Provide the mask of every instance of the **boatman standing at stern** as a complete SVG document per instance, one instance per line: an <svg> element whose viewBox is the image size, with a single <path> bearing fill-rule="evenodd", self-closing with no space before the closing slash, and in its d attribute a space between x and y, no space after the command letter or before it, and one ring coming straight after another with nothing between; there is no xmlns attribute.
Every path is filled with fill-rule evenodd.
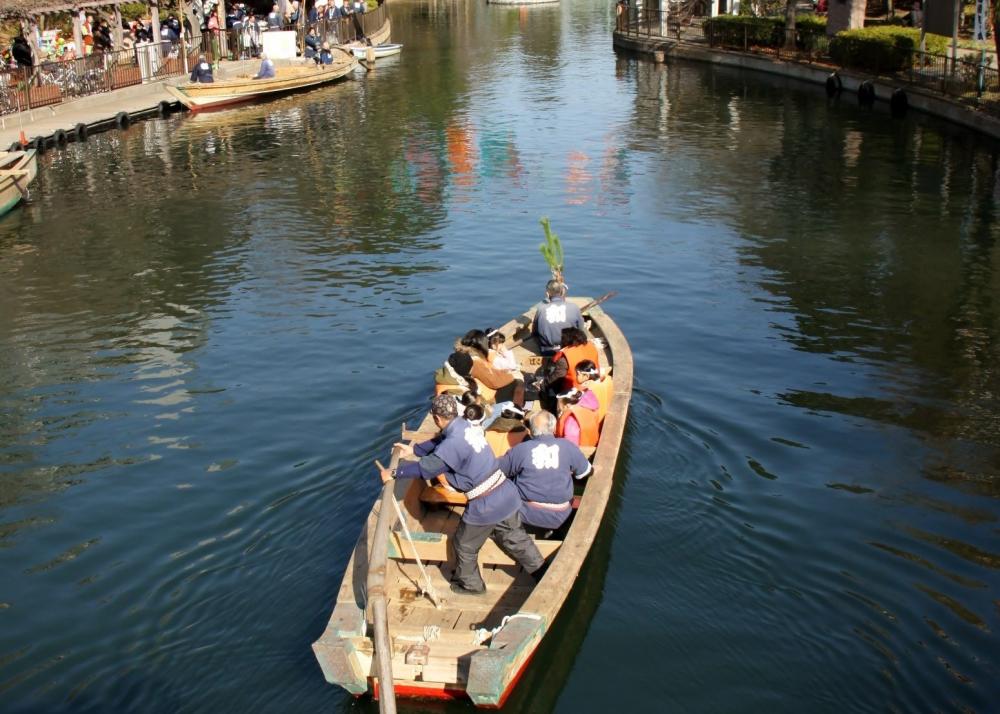
<svg viewBox="0 0 1000 714"><path fill-rule="evenodd" d="M566 301L566 285L559 280L553 279L546 284L546 299L537 306L532 328L532 334L537 337L541 354L545 356L551 356L560 349L560 342L562 330L567 327L575 327L585 331L584 321L580 309L576 304Z"/></svg>
<svg viewBox="0 0 1000 714"><path fill-rule="evenodd" d="M565 439L554 437L557 419L550 412L540 411L532 416L529 421L531 439L517 444L500 459L500 469L509 478L513 480L522 498L520 513L525 523L542 529L555 530L563 524L572 512L573 478L582 479L591 474L592 466L579 447Z"/></svg>
<svg viewBox="0 0 1000 714"><path fill-rule="evenodd" d="M529 573L534 573L542 568L544 560L534 542L522 527L520 514L521 498L513 483L504 476L480 426L469 420L481 419L484 410L477 404L467 406L465 415L458 417L456 400L451 395L438 395L432 402L431 415L441 433L432 440L415 445L397 444L402 457L416 455L420 461L401 462L396 470L384 469L380 471L383 482L396 478L413 479L417 478L432 479L443 474L450 485L467 496L468 502L453 541L457 563L451 586L453 593L480 594L487 590L478 566L478 553L488 538L492 537L499 547Z"/></svg>

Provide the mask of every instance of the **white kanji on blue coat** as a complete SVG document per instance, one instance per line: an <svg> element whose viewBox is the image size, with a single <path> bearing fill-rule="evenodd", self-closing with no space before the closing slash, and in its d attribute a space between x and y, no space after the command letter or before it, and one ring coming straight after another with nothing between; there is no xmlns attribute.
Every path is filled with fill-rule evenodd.
<svg viewBox="0 0 1000 714"><path fill-rule="evenodd" d="M551 323L559 323L567 321L566 310L566 304L553 304L545 307L545 312L546 320Z"/></svg>
<svg viewBox="0 0 1000 714"><path fill-rule="evenodd" d="M553 469L558 468L559 462L559 447L555 444L550 445L540 444L532 449L531 453L533 465L537 469Z"/></svg>
<svg viewBox="0 0 1000 714"><path fill-rule="evenodd" d="M475 427L467 427L464 432L464 438L467 444L478 454L488 445L482 429Z"/></svg>

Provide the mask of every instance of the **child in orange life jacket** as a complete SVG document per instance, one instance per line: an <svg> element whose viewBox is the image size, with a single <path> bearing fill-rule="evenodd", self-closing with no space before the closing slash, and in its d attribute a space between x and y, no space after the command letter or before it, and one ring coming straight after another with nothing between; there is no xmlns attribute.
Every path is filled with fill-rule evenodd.
<svg viewBox="0 0 1000 714"><path fill-rule="evenodd" d="M557 423L555 435L566 439L580 447L596 446L599 438L599 424L598 413L599 403L596 396L591 392L582 392L576 389L571 390L557 396Z"/></svg>
<svg viewBox="0 0 1000 714"><path fill-rule="evenodd" d="M595 397L598 405L597 410L599 423L603 421L608 409L613 393L612 378L607 374L602 377L596 364L588 359L577 364L576 370L577 383L585 395L590 394Z"/></svg>
<svg viewBox="0 0 1000 714"><path fill-rule="evenodd" d="M553 357L545 375L547 387L559 393L579 386L576 376L576 366L587 360L596 365L599 358L596 344L588 339L587 334L581 329L574 327L564 328L561 334L562 342L562 347Z"/></svg>

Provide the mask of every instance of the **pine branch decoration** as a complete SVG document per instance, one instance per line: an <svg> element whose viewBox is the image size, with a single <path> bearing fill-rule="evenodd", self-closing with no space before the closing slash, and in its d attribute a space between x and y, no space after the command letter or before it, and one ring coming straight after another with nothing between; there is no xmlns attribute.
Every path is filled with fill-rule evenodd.
<svg viewBox="0 0 1000 714"><path fill-rule="evenodd" d="M564 254L561 242L558 237L551 229L549 220L546 216L540 219L545 235L545 241L539 245L539 249L551 270L554 278L563 282L564 258Z"/></svg>

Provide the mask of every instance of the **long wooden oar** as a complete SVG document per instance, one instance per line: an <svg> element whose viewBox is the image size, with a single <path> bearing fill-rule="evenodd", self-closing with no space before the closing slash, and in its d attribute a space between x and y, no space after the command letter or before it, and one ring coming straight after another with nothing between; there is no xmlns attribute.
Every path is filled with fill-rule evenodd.
<svg viewBox="0 0 1000 714"><path fill-rule="evenodd" d="M371 609L374 625L374 641L376 657L378 665L379 689L379 705L381 714L395 714L396 708L392 667L392 652L388 626L385 581L388 557L388 541L390 529L397 517L397 512L393 505L395 480L389 480L383 486L379 511L369 560L366 584L368 605ZM389 469L396 468L400 458L398 449L394 447Z"/></svg>
<svg viewBox="0 0 1000 714"><path fill-rule="evenodd" d="M613 297L617 296L618 292L617 290L613 290L588 303L583 307L581 309L581 313L585 313L592 308L602 304Z"/></svg>

